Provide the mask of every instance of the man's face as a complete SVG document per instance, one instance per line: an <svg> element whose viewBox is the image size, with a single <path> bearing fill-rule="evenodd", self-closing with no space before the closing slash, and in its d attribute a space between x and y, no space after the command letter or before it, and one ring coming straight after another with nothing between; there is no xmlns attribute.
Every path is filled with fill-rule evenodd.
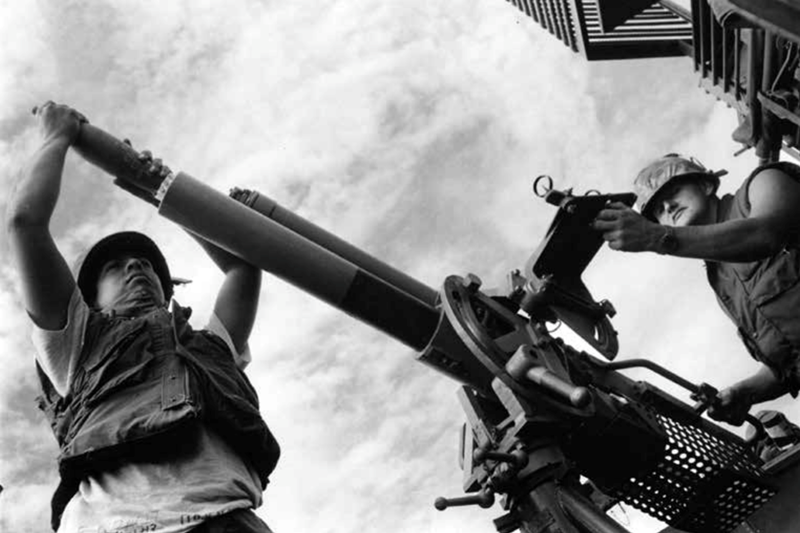
<svg viewBox="0 0 800 533"><path fill-rule="evenodd" d="M710 222L710 199L713 194L713 187L708 181L691 179L683 180L679 179L669 184L656 194L652 201L651 214L662 225L678 227L685 226L705 224Z"/></svg>
<svg viewBox="0 0 800 533"><path fill-rule="evenodd" d="M98 276L97 285L96 306L101 309L110 308L136 301L140 302L150 300L158 306L163 306L165 302L163 290L160 280L149 260L135 254L126 253L108 260L101 269Z"/></svg>

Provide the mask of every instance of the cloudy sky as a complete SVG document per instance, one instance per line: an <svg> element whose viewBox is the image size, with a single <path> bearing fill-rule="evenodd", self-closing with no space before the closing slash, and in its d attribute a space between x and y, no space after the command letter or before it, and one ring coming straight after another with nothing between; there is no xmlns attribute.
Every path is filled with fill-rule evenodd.
<svg viewBox="0 0 800 533"><path fill-rule="evenodd" d="M183 170L223 192L236 185L257 190L437 289L446 275L473 272L489 287L502 285L506 272L522 266L544 233L555 211L531 193L532 178L546 172L560 188L625 192L640 165L671 150L694 154L712 168L729 168L721 191L732 192L756 161L750 152L733 159L735 115L700 90L689 59L588 64L503 0L356 0L308 1L66 1L0 2L0 208L5 209L9 191L39 141L30 108L48 99L73 105L100 127L158 155L175 170ZM283 446L283 455L259 513L277 532L351 533L355 531L485 533L501 508L434 510L435 497L460 495L461 473L457 464L457 436L464 417L456 398L457 384L415 362L413 351L275 278L266 275L248 373L262 397L262 412ZM700 262L602 250L583 277L597 299L608 298L616 305L622 358L647 356L694 381L723 386L756 369L706 287ZM0 233L0 480L0 531L22 533L48 531L49 499L56 482L56 444L36 407L32 348L4 233ZM221 276L195 243L150 206L111 185L111 179L72 154L67 162L62 197L51 229L68 261L102 235L127 228L147 232L161 245L176 275L194 280L175 297L194 308L196 327L208 317ZM628 509L616 515L636 533L658 531L658 524ZM796 409L783 400L775 403L791 416Z"/></svg>

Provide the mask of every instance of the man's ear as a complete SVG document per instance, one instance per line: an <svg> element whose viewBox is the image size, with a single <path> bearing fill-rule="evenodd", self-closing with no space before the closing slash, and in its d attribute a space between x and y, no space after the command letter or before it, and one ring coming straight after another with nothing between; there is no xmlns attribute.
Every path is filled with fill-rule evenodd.
<svg viewBox="0 0 800 533"><path fill-rule="evenodd" d="M703 191L706 196L712 196L714 193L716 187L714 186L716 185L712 180L708 179L703 179L700 184Z"/></svg>

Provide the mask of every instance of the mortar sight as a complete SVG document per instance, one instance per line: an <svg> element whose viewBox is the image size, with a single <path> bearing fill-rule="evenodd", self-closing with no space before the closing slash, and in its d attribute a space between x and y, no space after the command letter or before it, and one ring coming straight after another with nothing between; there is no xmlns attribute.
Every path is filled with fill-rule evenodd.
<svg viewBox="0 0 800 533"><path fill-rule="evenodd" d="M535 194L558 208L557 212L544 238L526 263L523 276L527 280L521 287L523 293L518 296L520 307L534 320L559 320L568 326L608 359L614 359L618 350L617 334L608 320L614 313L613 306L609 301L596 302L580 277L603 243L602 235L591 228L591 224L602 209L609 203L620 202L631 207L637 198L634 193L601 194L593 190L582 196L574 196L572 189L560 190L553 189L553 180L544 174L535 179L533 189Z"/></svg>

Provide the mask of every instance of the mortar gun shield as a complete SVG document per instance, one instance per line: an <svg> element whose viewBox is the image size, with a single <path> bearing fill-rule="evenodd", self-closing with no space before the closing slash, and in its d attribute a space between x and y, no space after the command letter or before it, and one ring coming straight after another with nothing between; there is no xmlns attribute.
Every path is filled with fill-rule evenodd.
<svg viewBox="0 0 800 533"><path fill-rule="evenodd" d="M528 281L523 289L525 293L519 304L531 317L544 317L554 315L609 360L613 360L618 352L617 334L609 319L615 312L609 301L596 302L582 280L581 275L604 242L600 233L591 228L591 223L607 203L620 202L631 207L637 197L632 193L610 194L594 194L574 197L570 191L555 191L551 189L544 198L547 202L558 206L558 210L543 240L527 261L524 271Z"/></svg>

